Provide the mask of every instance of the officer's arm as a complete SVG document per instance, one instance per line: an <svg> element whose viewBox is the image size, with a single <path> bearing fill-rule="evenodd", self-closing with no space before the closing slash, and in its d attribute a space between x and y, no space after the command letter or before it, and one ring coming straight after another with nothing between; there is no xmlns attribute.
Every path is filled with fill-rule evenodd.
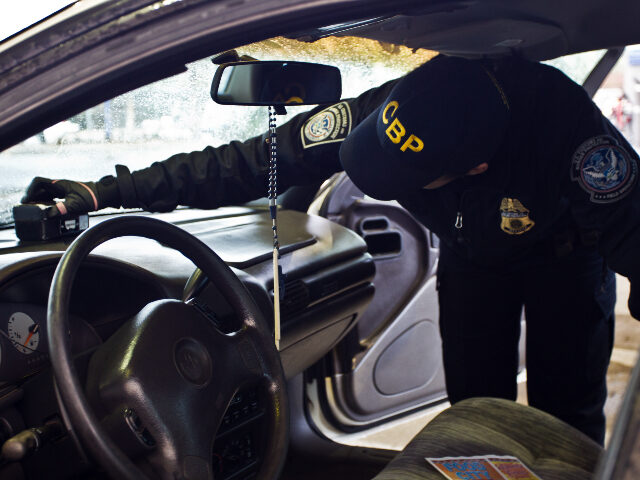
<svg viewBox="0 0 640 480"><path fill-rule="evenodd" d="M598 237L600 249L610 268L629 278L631 285L629 304L631 314L640 320L640 191L639 172L640 160L637 154L615 127L592 105L586 105L572 140L573 152L570 156L569 174L566 178L565 191L570 200L573 216L581 229Z"/></svg>
<svg viewBox="0 0 640 480"><path fill-rule="evenodd" d="M65 180L54 180L38 177L33 180L22 201L26 202L44 202L59 198L65 200L57 204L60 213L82 213L108 207L142 208L151 211L169 211L180 205L202 208L215 208L225 205L244 203L266 195L269 164L269 150L266 134L244 141L234 141L218 147L207 147L201 151L178 154L144 169L132 172L120 165L116 167L117 178L108 175L97 182L81 182ZM356 98L343 101L331 106L320 106L310 111L297 115L277 129L278 177L278 189L281 193L290 186L310 184L325 179L341 169L338 154L340 144L347 134L384 100L396 81L392 81L367 91Z"/></svg>
<svg viewBox="0 0 640 480"><path fill-rule="evenodd" d="M140 207L152 211L169 211L180 205L202 208L215 208L226 205L243 203L266 195L269 164L269 150L266 134L243 142L236 141L216 148L208 147L201 151L175 155L166 160L130 174L121 168L117 175L124 207ZM381 86L370 90L356 98L343 101L328 107L322 106L296 116L277 129L278 189L281 192L294 185L307 185L325 179L341 169L338 156L339 145L350 131L383 101L394 82L389 82Z"/></svg>

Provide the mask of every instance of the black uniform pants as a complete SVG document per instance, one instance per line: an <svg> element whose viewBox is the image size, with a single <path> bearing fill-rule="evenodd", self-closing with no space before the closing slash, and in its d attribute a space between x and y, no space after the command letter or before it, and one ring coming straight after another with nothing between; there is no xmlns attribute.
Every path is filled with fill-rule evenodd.
<svg viewBox="0 0 640 480"><path fill-rule="evenodd" d="M517 391L518 346L522 309L526 318L526 356L528 401L530 405L545 411L569 423L602 444L604 439L605 423L603 408L606 397L606 374L613 343L615 292L615 275L603 265L603 260L595 251L582 249L560 259L550 255L541 255L525 267L502 272L475 267L442 248L438 274L441 330L447 390L451 403L475 396L491 396L516 400Z"/></svg>

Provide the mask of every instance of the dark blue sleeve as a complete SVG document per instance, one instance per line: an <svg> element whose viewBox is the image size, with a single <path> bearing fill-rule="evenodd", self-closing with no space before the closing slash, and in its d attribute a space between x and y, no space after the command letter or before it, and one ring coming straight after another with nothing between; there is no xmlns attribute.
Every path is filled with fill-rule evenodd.
<svg viewBox="0 0 640 480"><path fill-rule="evenodd" d="M578 108L573 134L568 137L567 147L568 170L565 174L564 191L569 200L573 217L580 228L595 233L599 239L599 247L609 266L616 272L629 278L632 283L632 294L640 285L640 211L639 158L637 153L616 128L602 114L585 93ZM640 311L631 312L637 317ZM630 305L635 302L630 298Z"/></svg>
<svg viewBox="0 0 640 480"><path fill-rule="evenodd" d="M139 207L151 211L169 211L180 205L202 208L215 208L226 205L240 204L266 196L269 165L269 149L266 134L243 141L234 141L218 147L207 147L201 151L177 154L163 161L154 163L150 167L131 173L130 177L121 179L118 175L119 184L130 185L129 191L122 194L123 198L130 199L130 203L124 207ZM367 91L356 98L346 100L330 106L321 106L307 112L297 115L277 129L278 175L278 190L282 192L291 186L309 184L329 178L333 173L341 170L338 153L340 144L353 128L358 124L386 98L395 81L390 82Z"/></svg>

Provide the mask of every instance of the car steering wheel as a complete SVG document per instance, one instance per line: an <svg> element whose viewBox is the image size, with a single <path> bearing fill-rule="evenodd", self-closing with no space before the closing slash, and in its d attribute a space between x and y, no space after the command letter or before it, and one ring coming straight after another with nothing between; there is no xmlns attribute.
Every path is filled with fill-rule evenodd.
<svg viewBox="0 0 640 480"><path fill-rule="evenodd" d="M264 409L265 435L258 478L275 478L283 465L288 443L288 403L282 366L266 321L243 284L225 263L203 242L172 224L143 216L129 216L106 220L89 229L75 239L60 260L52 281L48 303L49 351L58 391L59 405L69 424L96 461L114 478L138 480L146 477L132 459L143 454L153 468L153 474L166 479L213 479L213 443L225 411L240 387L251 385L259 389ZM195 305L171 299L158 300L149 304L126 323L93 353L89 364L86 391L80 383L70 347L69 310L72 283L81 263L94 248L108 240L123 236L138 236L152 239L177 250L199 267L226 299L241 323L241 328L230 334L222 333Z"/></svg>

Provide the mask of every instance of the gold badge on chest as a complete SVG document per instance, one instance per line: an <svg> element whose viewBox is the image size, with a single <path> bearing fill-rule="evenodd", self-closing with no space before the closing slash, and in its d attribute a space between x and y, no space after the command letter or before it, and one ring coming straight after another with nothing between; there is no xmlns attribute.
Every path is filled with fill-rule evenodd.
<svg viewBox="0 0 640 480"><path fill-rule="evenodd" d="M528 231L535 225L535 222L529 218L529 210L517 199L503 198L500 205L501 221L501 229L505 232L511 235L519 235Z"/></svg>

